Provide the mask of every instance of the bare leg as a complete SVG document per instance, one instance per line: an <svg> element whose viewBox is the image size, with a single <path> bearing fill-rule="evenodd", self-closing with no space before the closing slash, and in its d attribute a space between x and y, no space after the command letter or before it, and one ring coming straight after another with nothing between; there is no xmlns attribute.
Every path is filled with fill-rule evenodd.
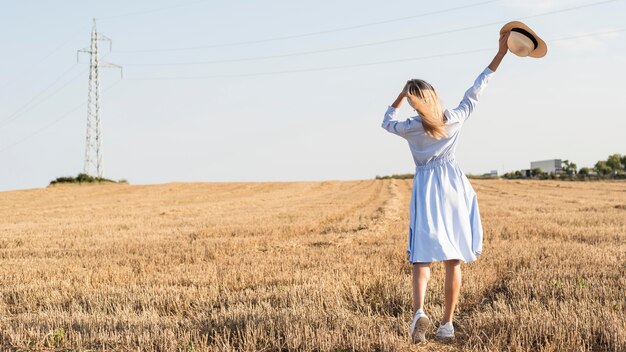
<svg viewBox="0 0 626 352"><path fill-rule="evenodd" d="M462 280L460 260L446 260L444 263L446 272L445 277L445 304L442 325L452 321L455 308L458 301Z"/></svg>
<svg viewBox="0 0 626 352"><path fill-rule="evenodd" d="M414 263L413 265L412 274L413 278L412 282L413 290L413 304L414 314L418 310L423 308L427 287L428 282L430 279L430 263Z"/></svg>

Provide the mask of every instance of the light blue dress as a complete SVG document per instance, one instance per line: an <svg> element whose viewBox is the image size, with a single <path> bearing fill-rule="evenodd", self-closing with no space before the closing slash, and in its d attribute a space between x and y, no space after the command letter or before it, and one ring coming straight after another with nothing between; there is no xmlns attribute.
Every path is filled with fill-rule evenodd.
<svg viewBox="0 0 626 352"><path fill-rule="evenodd" d="M495 72L487 67L479 75L472 86L465 93L458 107L452 110L444 109L444 115L447 119L444 125L449 137L436 140L425 133L419 115L402 121L396 120L397 109L390 106L385 113L382 128L407 140L416 166L410 206L410 219L408 235L408 259L410 263L440 261L452 259L460 259L467 263L475 261L482 251L483 233L476 194L469 181L455 160L455 151L461 128L473 111L483 90Z"/></svg>

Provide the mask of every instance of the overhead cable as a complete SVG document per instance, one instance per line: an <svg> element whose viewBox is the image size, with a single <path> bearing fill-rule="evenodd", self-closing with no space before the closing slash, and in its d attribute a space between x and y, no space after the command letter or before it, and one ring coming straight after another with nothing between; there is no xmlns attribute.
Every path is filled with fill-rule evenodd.
<svg viewBox="0 0 626 352"><path fill-rule="evenodd" d="M5 146L4 148L0 149L0 153L6 151L35 136L58 123L83 107L88 103L84 102L79 105L69 110L58 118L41 128L37 130L23 138L11 144ZM120 79L105 89L104 88L103 93L109 90L122 81Z"/></svg>
<svg viewBox="0 0 626 352"><path fill-rule="evenodd" d="M454 56L495 50L493 48L478 49L454 52L415 57L356 64L320 67L316 68L275 71L252 73L232 74L218 75L196 76L168 77L157 77L129 78L124 80L136 81L157 80L191 80L217 78L243 77L260 76L277 75L295 73L323 71L358 67L378 65L403 62L445 57ZM626 31L626 28L602 32L591 33L575 36L546 40L546 42L561 41L571 40L586 37L610 34L622 32Z"/></svg>
<svg viewBox="0 0 626 352"><path fill-rule="evenodd" d="M18 109L12 114L7 117L0 122L0 128L1 128L9 124L19 118L24 114L32 109L50 98L58 93L66 87L71 83L80 77L87 70L83 70L73 77L68 81L64 84L58 88L52 93L46 96L33 105L32 104L57 83L62 78L68 73L74 69L78 65L76 64L62 74L56 79L47 87L36 95L24 105Z"/></svg>
<svg viewBox="0 0 626 352"><path fill-rule="evenodd" d="M479 6L501 1L502 0L491 0L481 2L428 12L413 15L374 22L350 26L312 32L290 35L261 39L235 42L188 47L174 48L122 50L115 51L115 53L130 53L153 52L184 51L223 47L231 47L285 40L302 38L345 31L374 26L413 19L438 14Z"/></svg>
<svg viewBox="0 0 626 352"><path fill-rule="evenodd" d="M161 52L180 51L195 50L209 48L228 47L290 39L300 38L301 37L346 30L341 28L337 29L294 35L255 40L198 46L173 48L125 50L117 51L113 53L129 53L152 52ZM460 28L452 30L431 33L369 43L338 48L326 49L317 52L333 51L385 44L390 43L415 39L425 37L451 33L501 24L509 20L501 20L503 21L492 22L484 24ZM603 1L595 2L541 13L522 17L518 20L522 20L571 11L600 5L623 0L605 0ZM464 7L454 8L440 11L449 11L470 6L468 4ZM364 24L366 25L353 26L357 28L375 24ZM474 4L473 6L484 5L486 2ZM393 22L393 20L381 21L381 23ZM428 13L417 15L411 17L428 15ZM313 52L306 52L303 54L308 54Z"/></svg>
<svg viewBox="0 0 626 352"><path fill-rule="evenodd" d="M198 0L200 1L195 1L187 3L180 4L164 7L157 8L148 10L132 12L123 14L108 16L101 17L97 17L96 20L108 20L120 18L125 17L141 15L157 12L168 10L181 7L192 5L203 2L205 2L208 0Z"/></svg>
<svg viewBox="0 0 626 352"><path fill-rule="evenodd" d="M377 46L411 40L459 32L481 28L496 25L500 25L504 21L496 21L477 25L469 26L448 30L415 35L411 36L392 39L352 45L340 47L290 53L272 55L241 58L216 60L170 63L126 63L122 66L177 66L198 65L217 64L239 62L254 61L281 58L292 57L348 50L367 47ZM593 6L601 3L595 3L590 5L579 6L522 17L521 19L525 19L555 14L562 12L576 10L584 7ZM612 2L620 0L609 0L602 3Z"/></svg>
<svg viewBox="0 0 626 352"><path fill-rule="evenodd" d="M14 82L21 78L33 70L39 65L44 62L49 58L74 39L76 35L84 30L85 26L81 26L78 30L74 32L70 35L68 40L65 41L61 44L45 55L39 60L31 65L26 69L3 84L0 88L4 88Z"/></svg>

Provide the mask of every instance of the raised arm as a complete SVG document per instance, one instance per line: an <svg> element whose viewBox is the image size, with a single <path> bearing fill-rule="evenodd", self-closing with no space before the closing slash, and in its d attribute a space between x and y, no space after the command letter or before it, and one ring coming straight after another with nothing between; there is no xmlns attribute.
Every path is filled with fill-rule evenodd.
<svg viewBox="0 0 626 352"><path fill-rule="evenodd" d="M508 32L502 33L499 39L499 48L497 53L491 62L488 66L488 68L494 72L496 71L502 60L508 51L508 47L507 43L509 35L510 35L510 31Z"/></svg>
<svg viewBox="0 0 626 352"><path fill-rule="evenodd" d="M383 119L381 127L385 129L389 132L400 136L405 137L407 132L410 130L411 126L414 126L416 122L409 119L402 121L396 120L397 111L406 97L405 89L397 96L397 97L393 103L388 107Z"/></svg>
<svg viewBox="0 0 626 352"><path fill-rule="evenodd" d="M405 85L405 89L403 89L392 104L391 106L396 109L397 109L401 106L403 101L406 97L407 96L406 91L406 87Z"/></svg>
<svg viewBox="0 0 626 352"><path fill-rule="evenodd" d="M506 32L501 35L499 39L499 49L492 61L475 80L473 84L465 93L463 98L457 108L453 109L453 113L460 121L464 121L472 114L485 87L497 69L508 50L507 41L510 32Z"/></svg>

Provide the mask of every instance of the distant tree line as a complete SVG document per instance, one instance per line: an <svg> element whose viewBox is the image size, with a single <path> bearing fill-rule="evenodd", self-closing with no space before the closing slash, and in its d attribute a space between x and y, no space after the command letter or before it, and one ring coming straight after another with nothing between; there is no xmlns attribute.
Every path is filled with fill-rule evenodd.
<svg viewBox="0 0 626 352"><path fill-rule="evenodd" d="M520 171L508 172L501 177L508 179L521 179L525 178L546 179L564 179L575 180L598 179L626 179L626 155L616 154L612 154L605 160L601 160L595 163L594 167L582 167L578 169L576 164L567 160L562 160L561 172L557 173L551 172L550 173L544 172L539 168L534 168L530 170L530 177L524 174Z"/></svg>
<svg viewBox="0 0 626 352"><path fill-rule="evenodd" d="M378 180L391 179L410 179L414 178L414 174L410 173L406 173L408 174L397 174L382 176L377 175L377 176L374 178Z"/></svg>
<svg viewBox="0 0 626 352"><path fill-rule="evenodd" d="M626 179L626 155L616 154L612 154L605 160L601 160L595 163L594 167L582 167L578 169L577 164L568 160L563 160L561 164L561 170L557 173L552 172L548 173L543 171L539 168L534 168L530 170L530 177L520 171L508 172L501 176L502 178L509 179L554 179L577 180L600 179ZM409 173L405 174L396 174L384 176L376 176L376 180L393 179L412 179L414 174ZM480 175L474 175L468 174L468 178L492 179L499 178L498 176Z"/></svg>

